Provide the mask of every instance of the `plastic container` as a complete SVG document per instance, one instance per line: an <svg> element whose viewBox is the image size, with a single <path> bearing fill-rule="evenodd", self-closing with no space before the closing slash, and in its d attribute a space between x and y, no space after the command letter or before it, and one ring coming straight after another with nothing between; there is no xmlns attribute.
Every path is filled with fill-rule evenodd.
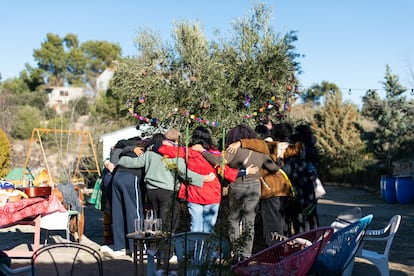
<svg viewBox="0 0 414 276"><path fill-rule="evenodd" d="M384 199L386 202L391 204L396 203L398 202L396 194L396 190L395 185L396 178L391 176L392 177L387 176L386 178L385 176L384 187Z"/></svg>
<svg viewBox="0 0 414 276"><path fill-rule="evenodd" d="M380 193L381 199L385 200L385 182L386 178L385 176L381 176L380 181Z"/></svg>
<svg viewBox="0 0 414 276"><path fill-rule="evenodd" d="M398 176L395 181L395 185L397 201L402 204L408 204L414 202L414 179L410 176Z"/></svg>

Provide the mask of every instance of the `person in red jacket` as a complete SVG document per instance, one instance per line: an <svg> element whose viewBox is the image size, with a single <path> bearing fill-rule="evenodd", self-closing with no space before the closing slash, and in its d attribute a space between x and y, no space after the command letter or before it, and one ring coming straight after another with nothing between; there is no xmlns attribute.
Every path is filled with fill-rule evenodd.
<svg viewBox="0 0 414 276"><path fill-rule="evenodd" d="M221 200L221 184L218 176L213 182L204 182L202 187L198 187L193 185L180 184L180 189L178 194L178 198L186 202L191 218L191 225L190 230L193 232L214 232L214 227L217 220L218 213ZM178 156L188 160L188 169L199 174L206 175L212 173L217 173L217 168L212 165L203 157L202 153L192 149L191 146L197 144L201 144L205 150L217 155L221 154L213 144L211 134L207 128L201 126L194 129L189 146L190 147L180 146L172 146L169 142L157 147L152 148L157 152L171 158ZM224 178L230 182L234 182L239 174L239 170L225 167L224 172Z"/></svg>

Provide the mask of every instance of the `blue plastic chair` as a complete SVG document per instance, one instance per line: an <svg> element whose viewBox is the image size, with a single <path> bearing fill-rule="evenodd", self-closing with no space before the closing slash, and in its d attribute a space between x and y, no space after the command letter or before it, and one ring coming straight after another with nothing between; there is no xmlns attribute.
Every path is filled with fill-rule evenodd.
<svg viewBox="0 0 414 276"><path fill-rule="evenodd" d="M230 256L230 246L228 241L213 233L197 232L185 232L176 234L171 237L171 240L164 244L164 248L170 241L172 244L172 250L177 257L177 266L170 266L178 269L178 275L219 275L222 268L222 261ZM150 276L155 274L155 268L154 257L157 256L162 258L161 254L166 252L162 246L156 250L147 250L147 275Z"/></svg>
<svg viewBox="0 0 414 276"><path fill-rule="evenodd" d="M351 275L355 257L359 247L361 244L368 226L371 222L373 218L372 213L343 228L335 232L320 253L313 265L311 271L313 275Z"/></svg>

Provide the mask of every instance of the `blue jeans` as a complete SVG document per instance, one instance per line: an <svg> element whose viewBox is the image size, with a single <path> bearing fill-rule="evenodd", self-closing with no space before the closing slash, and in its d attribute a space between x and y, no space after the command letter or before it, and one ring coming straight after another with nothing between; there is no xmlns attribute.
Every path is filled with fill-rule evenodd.
<svg viewBox="0 0 414 276"><path fill-rule="evenodd" d="M214 232L214 227L218 216L219 204L208 204L206 205L188 202L188 209L191 216L191 232Z"/></svg>

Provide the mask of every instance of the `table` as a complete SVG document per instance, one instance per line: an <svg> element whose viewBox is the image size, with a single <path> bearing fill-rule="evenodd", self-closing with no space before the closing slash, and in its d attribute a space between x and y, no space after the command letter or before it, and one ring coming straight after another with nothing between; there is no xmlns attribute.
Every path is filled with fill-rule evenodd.
<svg viewBox="0 0 414 276"><path fill-rule="evenodd" d="M162 241L163 239L167 239L165 235L155 235L147 236L134 232L126 235L128 239L133 239L133 251L134 271L135 275L145 275L144 267L143 263L144 257L144 244L145 246L146 244L148 248L151 244L155 244ZM138 272L138 253L139 255L140 270ZM159 261L158 259L157 262Z"/></svg>
<svg viewBox="0 0 414 276"><path fill-rule="evenodd" d="M11 250L3 251L10 257L31 257L34 251L40 247L40 222L41 216L55 212L66 212L65 208L59 200L55 196L51 195L47 198L37 197L19 200L18 202L10 202L0 208L0 228L5 228L19 224L28 225L32 225L35 227L34 240L32 251L26 252Z"/></svg>

